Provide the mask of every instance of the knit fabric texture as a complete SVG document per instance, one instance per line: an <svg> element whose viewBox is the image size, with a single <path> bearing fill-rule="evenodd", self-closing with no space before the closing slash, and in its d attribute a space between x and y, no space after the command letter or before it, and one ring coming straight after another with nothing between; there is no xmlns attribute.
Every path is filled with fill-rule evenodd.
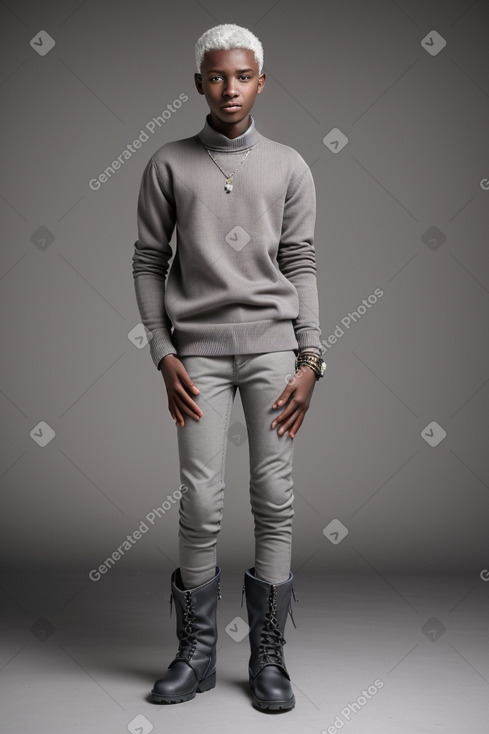
<svg viewBox="0 0 489 734"><path fill-rule="evenodd" d="M152 155L143 172L137 207L138 238L135 243L132 262L135 291L142 322L148 332L151 357L157 368L166 354L211 356L246 354L294 349L322 353L314 241L316 206L315 187L310 169L297 151L263 136L256 130L254 118L241 136L231 140L211 127L209 114L200 133L191 137L164 144ZM231 194L225 191L226 180L235 170Z"/></svg>

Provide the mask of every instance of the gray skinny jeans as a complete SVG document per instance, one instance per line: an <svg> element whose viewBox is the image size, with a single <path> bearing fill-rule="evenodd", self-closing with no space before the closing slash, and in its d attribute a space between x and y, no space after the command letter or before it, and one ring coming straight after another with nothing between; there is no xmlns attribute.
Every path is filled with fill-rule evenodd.
<svg viewBox="0 0 489 734"><path fill-rule="evenodd" d="M287 379L295 373L295 350L228 356L181 356L181 360L200 393L192 396L204 414L198 421L185 415L185 426L177 426L181 483L188 488L179 501L179 558L183 584L188 589L201 585L214 577L217 563L217 542L223 512L225 463L231 410L238 386L245 417L249 447L250 482L249 487L251 509L254 519L255 555L255 572L258 577L270 583L279 583L287 580L290 576L293 505L292 465L294 442L286 432L279 436L277 427L270 429L272 421L285 407L271 408L285 387Z"/></svg>

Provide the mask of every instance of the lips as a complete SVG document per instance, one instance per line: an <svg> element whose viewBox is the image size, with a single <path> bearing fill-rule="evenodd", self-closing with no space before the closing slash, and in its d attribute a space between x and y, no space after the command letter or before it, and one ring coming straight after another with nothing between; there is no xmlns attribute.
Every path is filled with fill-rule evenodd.
<svg viewBox="0 0 489 734"><path fill-rule="evenodd" d="M236 111L237 110L241 108L241 105L237 104L233 104L231 105L227 105L222 108L224 110Z"/></svg>

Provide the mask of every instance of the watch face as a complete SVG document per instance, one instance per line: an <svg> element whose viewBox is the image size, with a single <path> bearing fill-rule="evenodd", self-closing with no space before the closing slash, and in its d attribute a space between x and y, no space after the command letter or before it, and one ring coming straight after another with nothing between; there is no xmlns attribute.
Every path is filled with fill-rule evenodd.
<svg viewBox="0 0 489 734"><path fill-rule="evenodd" d="M322 377L325 373L326 369L326 364L323 360L320 367L320 373Z"/></svg>

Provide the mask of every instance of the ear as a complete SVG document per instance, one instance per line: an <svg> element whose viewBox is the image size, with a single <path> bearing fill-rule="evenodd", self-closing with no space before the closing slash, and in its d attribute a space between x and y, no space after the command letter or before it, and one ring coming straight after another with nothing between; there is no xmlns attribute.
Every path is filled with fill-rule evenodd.
<svg viewBox="0 0 489 734"><path fill-rule="evenodd" d="M195 85L198 92L203 96L204 92L202 84L202 75L199 73L195 73L194 76Z"/></svg>
<svg viewBox="0 0 489 734"><path fill-rule="evenodd" d="M259 76L257 90L257 94L261 93L265 85L266 79L266 74L264 73Z"/></svg>

